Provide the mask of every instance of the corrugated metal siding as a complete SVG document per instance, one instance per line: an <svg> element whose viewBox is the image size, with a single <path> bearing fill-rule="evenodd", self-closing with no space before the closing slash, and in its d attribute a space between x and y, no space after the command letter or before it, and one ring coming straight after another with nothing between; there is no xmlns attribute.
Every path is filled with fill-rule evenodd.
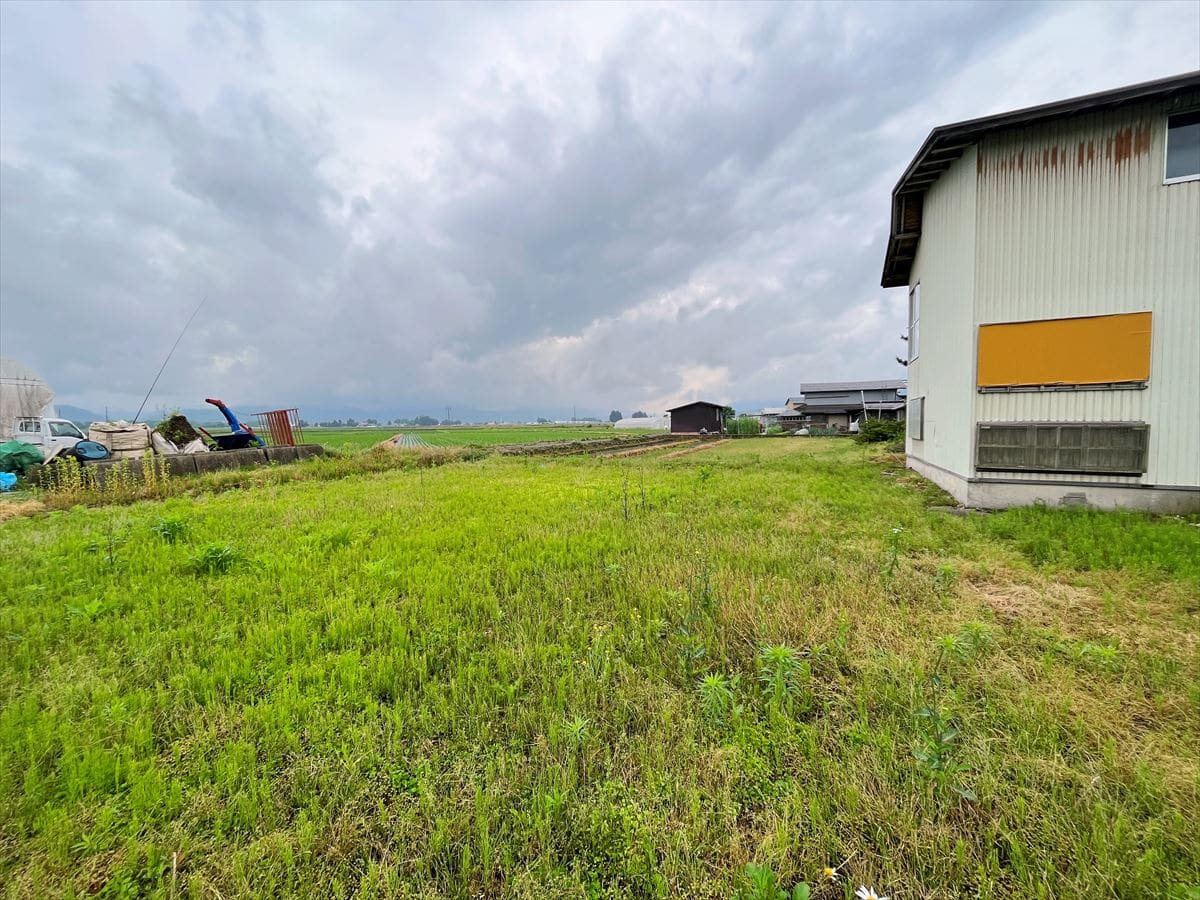
<svg viewBox="0 0 1200 900"><path fill-rule="evenodd" d="M979 422L1151 422L1146 416L1145 390L1096 391L1061 393L1022 393L977 395L976 404ZM1024 472L978 472L981 477L1000 477L1031 481L1044 480L1125 484L1156 483L1148 480L1153 468L1148 467L1147 477L1085 474L1048 474ZM1152 422L1151 432L1152 449L1156 431Z"/></svg>
<svg viewBox="0 0 1200 900"><path fill-rule="evenodd" d="M975 421L1144 421L1151 424L1148 470L1141 483L1200 486L1200 240L1200 182L1162 185L1167 113L1180 107L1159 104L1076 118L990 136L980 144L976 163L977 193L975 324L1148 310L1153 314L1151 377L1147 390L987 394L974 395ZM1138 483L1131 477L1012 474L1012 478ZM1200 94L1182 101L1200 105Z"/></svg>
<svg viewBox="0 0 1200 900"><path fill-rule="evenodd" d="M965 338L972 330L972 311L975 274L976 172L976 151L972 147L940 177L925 196L921 242L912 269L912 284L921 283L920 356L908 368L908 398L925 397L923 441L908 440L908 453L934 465L959 473L967 473L971 464L972 434L972 401L974 389L974 341Z"/></svg>

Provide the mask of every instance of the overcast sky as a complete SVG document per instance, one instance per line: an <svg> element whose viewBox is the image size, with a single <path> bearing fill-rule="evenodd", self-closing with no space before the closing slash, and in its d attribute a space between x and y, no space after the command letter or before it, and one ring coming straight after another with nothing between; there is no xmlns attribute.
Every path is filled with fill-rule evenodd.
<svg viewBox="0 0 1200 900"><path fill-rule="evenodd" d="M184 321L201 298L209 298L163 377L152 404L194 406L213 394L230 402L400 413L443 409L658 409L687 398L778 404L805 381L902 376L904 292L879 288L891 188L931 126L1200 68L1200 3L667 5L26 3L0 3L0 350L41 372L64 402L131 415Z"/></svg>

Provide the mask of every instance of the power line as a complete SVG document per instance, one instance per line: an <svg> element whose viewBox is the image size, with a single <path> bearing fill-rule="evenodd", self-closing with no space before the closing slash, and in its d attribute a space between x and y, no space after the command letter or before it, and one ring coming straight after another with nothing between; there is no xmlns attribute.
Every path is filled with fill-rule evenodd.
<svg viewBox="0 0 1200 900"><path fill-rule="evenodd" d="M164 360L132 421L136 423L165 368L190 325L208 298L204 297L188 319Z"/></svg>

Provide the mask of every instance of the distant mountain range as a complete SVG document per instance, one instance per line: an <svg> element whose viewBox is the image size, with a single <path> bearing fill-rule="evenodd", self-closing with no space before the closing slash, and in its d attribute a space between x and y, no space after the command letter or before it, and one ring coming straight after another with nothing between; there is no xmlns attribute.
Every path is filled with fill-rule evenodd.
<svg viewBox="0 0 1200 900"><path fill-rule="evenodd" d="M538 419L563 420L592 418L607 422L610 409L556 407L552 408L520 407L491 410L450 405L450 418L467 423L486 422L530 422ZM440 420L446 417L446 406L408 406L398 409L382 410L351 406L334 406L327 403L300 407L300 416L308 423L353 419L361 423L370 418L383 422L390 420L428 415ZM103 413L64 403L57 403L58 415L84 426L106 418ZM212 406L179 410L192 422L199 425L222 424L223 420ZM732 405L741 412L756 412L764 406L781 405L782 398L771 402L738 401ZM262 405L240 404L232 407L237 414L253 423L252 413L261 409ZM141 419L152 424L162 418L164 411L161 406L145 410ZM133 414L132 410L109 409L108 414L114 419L127 418ZM631 415L637 407L629 406L620 408L626 416ZM653 415L662 410L645 410Z"/></svg>
<svg viewBox="0 0 1200 900"><path fill-rule="evenodd" d="M104 421L106 417L102 412L97 412L69 404L55 403L59 417L85 426L93 422ZM203 425L219 423L223 421L214 408L209 407L201 409L184 409L179 411L194 423ZM163 411L158 408L143 412L141 420L152 424L161 420ZM109 414L112 420L127 419L132 415L132 411L125 411L110 409Z"/></svg>
<svg viewBox="0 0 1200 900"><path fill-rule="evenodd" d="M67 419L77 424L85 426L95 421L101 421L104 416L99 416L85 409L67 404L57 403L55 405L58 417Z"/></svg>

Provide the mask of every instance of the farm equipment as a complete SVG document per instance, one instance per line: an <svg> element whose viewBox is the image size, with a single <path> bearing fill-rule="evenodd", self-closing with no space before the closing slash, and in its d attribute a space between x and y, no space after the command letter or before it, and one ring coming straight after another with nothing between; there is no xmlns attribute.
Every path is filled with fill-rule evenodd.
<svg viewBox="0 0 1200 900"><path fill-rule="evenodd" d="M254 431L251 427L240 422L232 410L220 399L206 398L205 402L214 406L223 414L230 428L230 434L224 435L213 435L202 428L197 428L203 435L216 444L218 450L234 450L245 449L252 444L257 447L265 447L266 443Z"/></svg>

